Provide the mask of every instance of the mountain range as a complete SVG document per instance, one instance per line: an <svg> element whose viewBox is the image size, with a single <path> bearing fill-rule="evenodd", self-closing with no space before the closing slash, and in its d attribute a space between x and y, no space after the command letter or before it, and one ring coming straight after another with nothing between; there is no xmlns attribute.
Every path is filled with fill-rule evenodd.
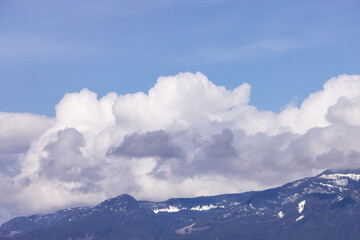
<svg viewBox="0 0 360 240"><path fill-rule="evenodd" d="M138 201L130 195L124 194L108 199L93 207L80 207L61 210L51 214L39 214L26 217L16 217L3 224L0 228L0 240L18 239L25 240L49 240L53 239L80 240L88 240L107 239L111 240L132 239L197 239L242 239L246 240L255 239L303 239L331 240L340 239L360 239L360 168L350 170L328 170L316 176L295 181L276 188L260 191L191 198L174 198L162 202Z"/></svg>

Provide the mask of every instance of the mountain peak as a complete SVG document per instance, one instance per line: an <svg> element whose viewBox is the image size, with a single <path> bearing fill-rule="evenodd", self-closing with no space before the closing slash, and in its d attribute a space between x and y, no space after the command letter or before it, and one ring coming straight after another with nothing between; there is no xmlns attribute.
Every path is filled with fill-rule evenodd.
<svg viewBox="0 0 360 240"><path fill-rule="evenodd" d="M130 195L126 194L122 194L118 196L113 198L108 199L104 201L97 206L97 208L109 208L107 207L113 208L117 208L123 211L126 211L135 208L137 208L139 204L138 203L136 199Z"/></svg>
<svg viewBox="0 0 360 240"><path fill-rule="evenodd" d="M137 200L132 196L128 194L122 194L112 199L116 199L116 201L129 202L136 202Z"/></svg>

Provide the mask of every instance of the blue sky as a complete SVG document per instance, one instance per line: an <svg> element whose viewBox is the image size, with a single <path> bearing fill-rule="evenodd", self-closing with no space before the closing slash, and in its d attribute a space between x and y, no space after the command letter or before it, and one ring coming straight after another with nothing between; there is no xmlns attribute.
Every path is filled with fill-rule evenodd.
<svg viewBox="0 0 360 240"><path fill-rule="evenodd" d="M291 101L300 102L311 93L320 89L325 81L340 74L358 74L360 63L360 26L360 2L355 0L275 1L188 0L84 1L47 1L43 0L23 1L17 0L7 1L0 1L0 112L27 112L51 116L55 114L54 106L61 100L65 93L79 91L86 87L102 96L111 91L123 94L149 90L160 76L174 75L180 72L201 72L216 84L232 89L246 81L252 86L251 104L262 110L278 111Z"/></svg>

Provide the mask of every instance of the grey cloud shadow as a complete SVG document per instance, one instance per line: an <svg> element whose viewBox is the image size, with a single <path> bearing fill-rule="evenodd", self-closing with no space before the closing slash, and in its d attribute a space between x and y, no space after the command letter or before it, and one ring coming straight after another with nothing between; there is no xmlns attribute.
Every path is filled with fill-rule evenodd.
<svg viewBox="0 0 360 240"><path fill-rule="evenodd" d="M84 139L81 133L73 128L67 128L63 130L61 130L57 133L58 139L54 142L48 144L45 149L49 155L40 159L40 163L39 176L46 179L55 179L64 182L77 182L82 184L82 186L73 190L75 191L86 192L95 191L99 191L100 186L95 183L105 177L101 175L102 167L100 164L94 164L81 154L80 148L84 145Z"/></svg>
<svg viewBox="0 0 360 240"><path fill-rule="evenodd" d="M149 132L143 134L133 134L125 137L122 143L119 147L113 148L108 151L108 155L122 156L138 158L149 157L158 157L162 159L177 158L183 158L185 155L184 151L179 147L175 145L171 142L171 138L169 134L162 130L157 131Z"/></svg>

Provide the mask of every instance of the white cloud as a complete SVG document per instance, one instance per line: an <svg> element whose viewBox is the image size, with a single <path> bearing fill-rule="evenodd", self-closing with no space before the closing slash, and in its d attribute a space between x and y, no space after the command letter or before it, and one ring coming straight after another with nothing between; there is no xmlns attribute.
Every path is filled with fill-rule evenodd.
<svg viewBox="0 0 360 240"><path fill-rule="evenodd" d="M32 114L26 113L14 113L0 112L0 151L10 151L16 149L26 149L29 145L31 140L38 137L54 122L50 119L44 116L40 116Z"/></svg>
<svg viewBox="0 0 360 240"><path fill-rule="evenodd" d="M159 78L157 84L146 94L140 92L135 94L129 94L118 98L113 108L117 123L127 131L152 131L161 129L166 130L183 130L192 129L205 132L215 126L217 121L221 121L219 116L231 110L231 108L247 106L249 100L250 90L250 86L246 83L241 85L233 90L228 90L221 86L217 86L208 80L205 76L200 73L193 74L189 73L181 73L179 75Z"/></svg>
<svg viewBox="0 0 360 240"><path fill-rule="evenodd" d="M31 146L27 153L18 156L20 173L2 177L0 191L8 193L0 196L0 207L9 209L5 217L55 209L80 204L94 204L106 198L123 193L133 194L137 198L158 200L179 196L207 195L260 189L278 185L298 178L315 174L327 168L352 167L360 166L360 116L359 112L360 86L360 76L341 75L326 82L323 89L310 95L299 107L290 105L280 113L261 111L250 105L250 86L245 83L232 90L214 84L201 74L182 73L175 76L161 77L148 93L137 93L118 96L113 92L98 100L96 94L86 89L78 93L67 93L56 107L56 116L53 120L33 115L14 115L2 113L0 136L3 140L0 146L0 156L12 148Z"/></svg>
<svg viewBox="0 0 360 240"><path fill-rule="evenodd" d="M327 118L327 113L330 107L336 104L340 98L345 97L349 99L360 98L360 75L340 75L339 77L331 79L324 84L323 90L313 93L306 99L303 102L299 108L295 107L289 107L279 114L279 121L281 125L288 126L292 132L300 133L304 133L308 130L315 127L323 127L331 125Z"/></svg>
<svg viewBox="0 0 360 240"><path fill-rule="evenodd" d="M334 123L342 123L348 125L356 126L360 126L360 98L358 97L350 99L347 97L340 97L336 103L328 109L328 113L327 118L328 121Z"/></svg>
<svg viewBox="0 0 360 240"><path fill-rule="evenodd" d="M33 140L41 136L41 135L48 127L52 125L54 121L44 116L40 116L32 114L26 113L12 113L0 112L0 178L8 175L12 175L20 171L19 164L19 157L26 152L29 148L32 141Z"/></svg>

